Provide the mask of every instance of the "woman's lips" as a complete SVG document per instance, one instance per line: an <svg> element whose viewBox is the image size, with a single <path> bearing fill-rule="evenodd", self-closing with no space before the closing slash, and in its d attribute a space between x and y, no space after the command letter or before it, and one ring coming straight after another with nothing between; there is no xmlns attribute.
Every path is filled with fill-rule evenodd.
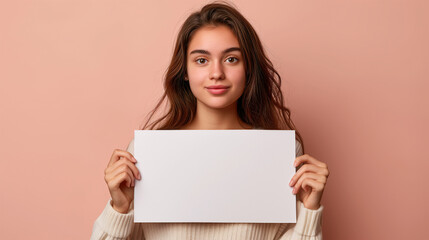
<svg viewBox="0 0 429 240"><path fill-rule="evenodd" d="M229 89L227 88L207 88L207 89L210 93L214 94L218 95L216 94L221 94L227 91Z"/></svg>

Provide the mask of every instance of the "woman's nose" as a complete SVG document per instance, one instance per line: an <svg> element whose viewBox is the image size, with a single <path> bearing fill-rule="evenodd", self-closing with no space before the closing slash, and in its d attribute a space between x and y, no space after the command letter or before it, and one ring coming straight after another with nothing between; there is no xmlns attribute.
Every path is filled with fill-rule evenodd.
<svg viewBox="0 0 429 240"><path fill-rule="evenodd" d="M222 79L226 76L224 76L223 67L221 63L214 61L211 67L210 71L210 79Z"/></svg>

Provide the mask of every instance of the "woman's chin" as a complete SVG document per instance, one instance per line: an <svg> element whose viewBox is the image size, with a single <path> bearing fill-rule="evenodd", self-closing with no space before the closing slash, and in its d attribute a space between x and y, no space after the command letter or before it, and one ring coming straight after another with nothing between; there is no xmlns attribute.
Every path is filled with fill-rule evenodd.
<svg viewBox="0 0 429 240"><path fill-rule="evenodd" d="M218 102L202 103L202 104L204 107L205 108L217 110L227 109L231 107L233 107L233 103L222 101L224 102Z"/></svg>

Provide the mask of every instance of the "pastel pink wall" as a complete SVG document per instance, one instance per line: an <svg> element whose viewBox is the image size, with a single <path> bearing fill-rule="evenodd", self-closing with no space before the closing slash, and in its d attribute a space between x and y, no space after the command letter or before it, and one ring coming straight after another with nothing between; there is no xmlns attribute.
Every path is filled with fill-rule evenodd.
<svg viewBox="0 0 429 240"><path fill-rule="evenodd" d="M0 1L0 162L0 231L2 239L88 239L94 222L104 207L109 197L103 173L114 147L124 149L162 92L161 79L170 59L176 33L187 15L202 6L201 1L119 1L47 0L31 1ZM425 94L429 88L429 22L427 1L273 1L241 1L233 1L256 29L268 53L283 79L285 95L295 123L304 137L307 152L328 164L331 173L322 203L325 207L323 225L324 239L422 239L427 236L426 227L429 214L427 206L429 194L427 171L429 167L427 149L429 130L429 99Z"/></svg>

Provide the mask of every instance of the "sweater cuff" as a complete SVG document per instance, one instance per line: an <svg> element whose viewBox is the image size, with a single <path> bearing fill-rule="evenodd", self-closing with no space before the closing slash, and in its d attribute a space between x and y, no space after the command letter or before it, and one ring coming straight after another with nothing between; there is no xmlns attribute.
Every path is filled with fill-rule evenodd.
<svg viewBox="0 0 429 240"><path fill-rule="evenodd" d="M134 222L134 209L130 208L129 212L125 214L117 212L111 205L111 198L107 204L105 208L100 216L99 223L104 232L113 237L118 238L126 238L131 234Z"/></svg>
<svg viewBox="0 0 429 240"><path fill-rule="evenodd" d="M305 208L304 204L300 201L298 199L297 204L297 216L298 216L296 224L294 231L298 234L302 236L315 236L321 231L322 217L322 213L324 208L322 205L316 210Z"/></svg>

